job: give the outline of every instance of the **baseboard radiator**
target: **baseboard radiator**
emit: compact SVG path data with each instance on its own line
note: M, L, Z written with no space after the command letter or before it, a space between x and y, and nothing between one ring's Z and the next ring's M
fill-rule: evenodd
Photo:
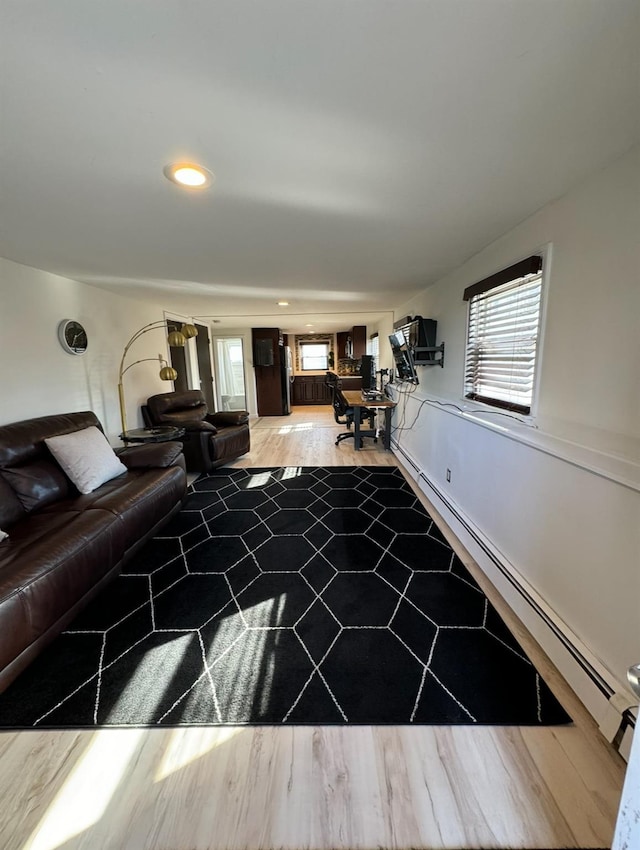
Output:
M637 712L637 702L623 684L618 682L595 658L583 643L534 590L495 546L449 497L445 495L409 453L391 437L392 448L403 468L439 512L455 535L545 652L598 724L603 735L618 748L623 757L628 758Z

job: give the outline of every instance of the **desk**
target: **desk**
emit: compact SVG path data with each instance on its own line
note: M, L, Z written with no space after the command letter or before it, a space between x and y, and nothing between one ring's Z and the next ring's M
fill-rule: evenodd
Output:
M384 409L385 413L385 419L383 437L383 445L386 450L390 449L391 420L392 412L398 402L388 399L378 401L374 401L363 399L361 390L343 390L343 394L349 405L355 409L362 407L377 409L377 408ZM360 418L357 409L354 418L354 447L356 451L360 449L360 437L375 437L377 433L373 429L361 429L360 424Z

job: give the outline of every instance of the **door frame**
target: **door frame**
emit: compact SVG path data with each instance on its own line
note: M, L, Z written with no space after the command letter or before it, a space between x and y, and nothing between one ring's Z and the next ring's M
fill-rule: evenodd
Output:
M222 410L220 387L220 382L218 362L217 347L218 340L229 339L240 339L242 346L242 370L244 386L245 405L247 410L250 410L249 386L247 379L247 343L247 337L245 332L229 330L224 332L220 331L210 336L213 361L214 391L214 395L217 409Z

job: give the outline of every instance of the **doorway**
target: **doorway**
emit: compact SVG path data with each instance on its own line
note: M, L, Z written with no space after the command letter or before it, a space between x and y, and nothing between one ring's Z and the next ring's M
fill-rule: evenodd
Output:
M214 357L217 410L221 411L230 410L246 410L246 392L245 387L243 337L235 336L228 337L215 337L214 342Z

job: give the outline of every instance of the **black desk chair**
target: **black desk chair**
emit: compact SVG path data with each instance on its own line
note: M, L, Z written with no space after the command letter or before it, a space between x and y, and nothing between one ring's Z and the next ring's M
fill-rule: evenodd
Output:
M354 408L349 405L337 382L332 385L330 384L332 391L332 404L335 421L339 424L345 424L349 430L352 427L355 415L360 415L360 425L369 419L370 430L374 430L376 411L363 407ZM337 436L335 443L337 445L343 440L349 438L355 438L354 431L348 430ZM360 443L362 448L363 442L361 437ZM377 442L377 437L374 437L374 442Z

